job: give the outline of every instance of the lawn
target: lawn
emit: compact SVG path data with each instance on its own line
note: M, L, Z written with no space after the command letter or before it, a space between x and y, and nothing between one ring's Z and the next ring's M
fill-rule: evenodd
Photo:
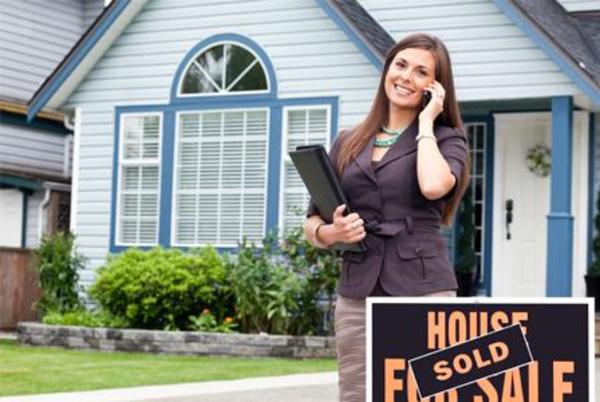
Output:
M0 396L58 392L94 390L112 388L232 379L266 376L331 371L336 371L335 359L326 359L298 360L274 358L246 358L224 357L155 355L151 354L68 350L56 348L21 346L14 341L0 339Z

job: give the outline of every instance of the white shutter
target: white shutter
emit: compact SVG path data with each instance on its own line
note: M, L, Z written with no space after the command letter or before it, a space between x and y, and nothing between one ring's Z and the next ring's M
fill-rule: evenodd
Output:
M159 194L160 190L160 157L161 115L149 114L147 115L124 115L121 122L120 145L118 217L117 243L123 245L155 245L158 241Z
M312 106L310 107L292 107L284 109L284 146L282 158L283 163L282 170L282 192L280 222L282 232L301 226L304 219L304 213L308 205L309 196L302 181L289 157L288 152L296 149L297 145L321 144L328 148L331 129L331 112L329 106Z
M264 109L180 113L176 145L176 166L173 244L185 246L202 245L208 243L218 246L236 246L244 235L251 241L259 242L264 235L266 191L268 114Z

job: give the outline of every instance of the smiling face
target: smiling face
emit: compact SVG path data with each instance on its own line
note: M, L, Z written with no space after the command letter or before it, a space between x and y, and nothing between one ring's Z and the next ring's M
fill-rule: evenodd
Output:
M385 78L385 92L390 102L390 107L397 107L403 109L420 109L422 100L422 92L425 87L434 81L435 77L435 60L433 54L428 50L417 48L406 48L398 52L390 65Z

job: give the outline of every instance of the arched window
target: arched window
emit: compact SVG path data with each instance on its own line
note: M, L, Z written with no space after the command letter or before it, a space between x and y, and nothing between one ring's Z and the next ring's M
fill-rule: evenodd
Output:
M252 92L266 92L270 89L265 69L260 60L251 50L239 44L226 42L213 45L201 51L198 56L191 60L182 78L179 91L180 95L223 94L231 93L236 94Z
M117 107L115 153L117 157L113 187L114 191L112 212L111 251L117 251L133 246L195 247L210 244L219 248L235 248L242 239L259 244L269 230L277 228L283 231L301 225L302 217L295 212L306 209L307 193L287 154L299 144L318 143L326 145L337 126L337 97L278 97L278 84L274 66L264 49L248 37L232 33L224 33L205 38L188 52L178 66L171 82L169 103L164 105L130 105Z

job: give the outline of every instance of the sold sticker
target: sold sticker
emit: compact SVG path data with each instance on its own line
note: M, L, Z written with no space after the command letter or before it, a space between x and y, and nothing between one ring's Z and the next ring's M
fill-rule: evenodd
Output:
M452 389L457 388L505 371L525 365L533 361L522 327L518 323L513 325L463 343L411 359L409 365L417 384L417 390L421 399Z

